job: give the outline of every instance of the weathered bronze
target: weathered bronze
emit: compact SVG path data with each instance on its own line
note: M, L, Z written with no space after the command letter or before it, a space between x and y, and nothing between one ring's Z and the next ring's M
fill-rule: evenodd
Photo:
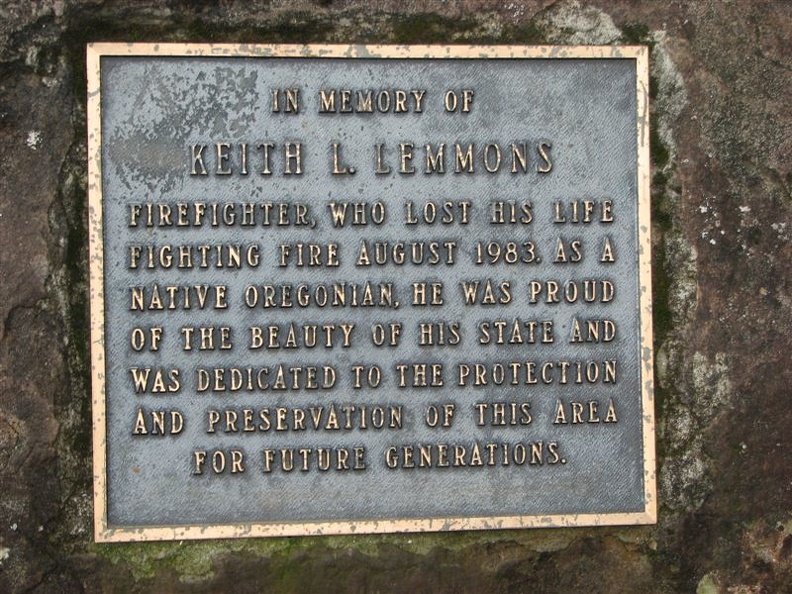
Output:
M656 517L650 271L647 49L640 47L238 46L227 45L95 44L88 47L92 347L96 540L112 541L653 523Z

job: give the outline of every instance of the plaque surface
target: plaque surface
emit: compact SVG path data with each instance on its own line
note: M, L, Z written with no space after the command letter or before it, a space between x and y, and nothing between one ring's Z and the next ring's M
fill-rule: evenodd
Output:
M92 353L96 540L109 541L650 523L656 518L650 276L647 51L636 47L269 46L96 44L88 47Z

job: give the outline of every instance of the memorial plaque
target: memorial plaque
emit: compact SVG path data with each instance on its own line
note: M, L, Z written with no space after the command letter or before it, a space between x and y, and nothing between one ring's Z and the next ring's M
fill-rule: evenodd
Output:
M112 541L653 523L656 518L650 273L647 49L632 47L455 47L96 44L88 47L89 194L96 540Z

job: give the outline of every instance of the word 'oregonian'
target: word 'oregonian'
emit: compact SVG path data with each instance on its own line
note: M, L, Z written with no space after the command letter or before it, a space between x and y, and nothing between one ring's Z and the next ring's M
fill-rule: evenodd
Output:
M396 287L393 282L374 283L367 281L363 284L344 282L327 284L289 283L277 285L246 285L241 298L246 308L306 308L379 307L398 308L399 302L396 296ZM466 305L509 305L517 295L532 305L542 302L547 304L608 303L614 301L616 290L614 282L606 279L561 279L531 280L521 289L513 279L496 282L486 279L459 282L460 296ZM163 285L153 284L129 287L129 310L137 312L199 309L228 309L228 285ZM434 295L432 304L442 304L443 284L416 282L410 285L414 305L426 303L425 295L430 292Z
M503 172L514 174L540 173L547 174L553 169L552 144L546 140L532 141L514 141L507 143L448 142L420 143L402 141L389 148L383 143L375 143L368 158L376 175L385 175L395 173L410 175L420 172L427 174L473 174L483 171L492 174ZM225 142L191 144L188 151L190 176L248 176L252 171L262 176L283 175L303 175L307 169L309 152L302 142L287 142L256 141L239 143ZM332 142L327 150L329 171L334 175L354 175L357 169L343 159L342 147L339 142Z

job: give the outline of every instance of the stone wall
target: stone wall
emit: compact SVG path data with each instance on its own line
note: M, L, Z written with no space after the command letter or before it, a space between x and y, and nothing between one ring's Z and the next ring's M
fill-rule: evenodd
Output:
M215 0L199 3L182 0L7 0L0 4L0 427L0 592L392 592L771 593L792 591L792 265L792 110L792 4L783 1L705 0L688 2L510 1ZM87 313L85 43L115 40L128 41L521 44L648 44L651 50L654 284L659 521L656 526L111 545L93 544Z

